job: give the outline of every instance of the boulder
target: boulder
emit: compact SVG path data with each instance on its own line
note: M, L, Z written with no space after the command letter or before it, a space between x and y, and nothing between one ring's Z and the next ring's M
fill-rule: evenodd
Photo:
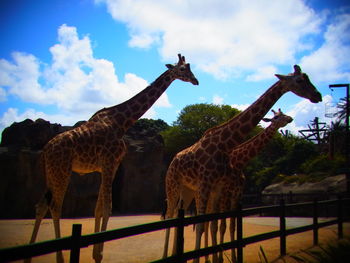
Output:
M346 176L345 174L340 174L340 175L328 177L318 182L307 182L302 184L295 182L291 183L287 183L283 182L270 185L265 188L262 193L263 195L263 203L268 204L278 204L281 196L285 196L286 202L298 202L311 201L316 198L319 200L322 200L336 197L338 194L346 192L347 185Z
M38 150L42 149L45 144L51 139L59 133L60 133L68 129L58 124L52 124L49 122L42 119L37 119L35 122L29 119L25 120L17 123L17 121L10 126L4 129L2 136L1 146L6 147L29 148L33 150Z
M164 158L164 143L161 135L149 135L139 139L139 134L133 138L131 133L125 136L128 147L128 151L123 161L115 179L113 189L114 201L114 209L120 213L128 213L132 212L141 213L157 212L161 211L163 203L165 199L164 188L164 179L167 167Z
M28 119L22 122L13 124L4 130L0 149L0 200L1 218L33 218L35 214L35 205L44 193L45 189L45 180L39 168L38 160L42 147L52 138L56 135L72 128L50 123L41 119L34 121ZM136 128L131 128L125 137L127 145L127 153L118 170L113 185L113 213L145 213L161 211L164 200L164 178L166 170L166 164L164 160L164 143L160 135L152 131L145 130L135 126ZM93 173L81 176L72 172L71 180L66 193L63 206L62 217L93 216L101 180L99 173ZM84 122L78 122L75 127Z

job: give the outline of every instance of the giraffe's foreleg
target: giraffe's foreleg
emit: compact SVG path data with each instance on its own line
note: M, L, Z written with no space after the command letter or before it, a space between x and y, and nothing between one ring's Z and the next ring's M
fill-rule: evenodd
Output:
M176 216L177 209L178 209L182 202L181 199L180 194L181 196L180 186L179 182L173 177L176 173L176 168L174 164L175 163L171 163L168 169L165 180L166 203L166 210L164 218L166 219L173 218ZM163 258L166 258L168 256L168 252L170 233L171 229L169 228L167 229L166 229L164 245L163 254ZM173 246L173 255L175 254L177 249L176 244L174 241ZM176 235L176 231L174 231L174 240L175 242Z
M210 222L210 230L212 243L212 247L217 245L217 239L218 221L216 220L212 220L214 221L208 222L205 223L205 247L208 247L209 231L209 224ZM209 214L218 212L217 195L214 190L211 194L208 202L207 209L206 213ZM217 263L217 253L213 253L212 255L213 261L215 263ZM205 262L210 262L209 260L209 256L206 256Z
M235 222L236 218L230 218L230 235L231 241L234 241L235 239L234 234L235 236ZM236 251L237 250L233 249L231 251L231 258L232 262L236 262Z
M224 242L224 237L226 230L226 219L224 218L225 219L221 219L220 224L220 244L223 244ZM219 261L220 263L223 262L223 251L220 251L219 254Z
M102 160L101 182L98 199L95 210L95 232L106 231L108 223L112 210L112 187L115 175L124 156L126 152L126 146L123 140L121 140L114 154L106 154L105 156L101 157L103 161ZM98 244L94 244L93 251L93 258L95 261L97 263L101 262L103 257L103 242Z
M114 176L107 177L104 175L102 175L102 180L100 188L98 200L96 204L95 213L95 233L97 232L106 231L110 215L111 215L112 203L112 185ZM103 257L102 252L103 254L103 242L98 244L94 244L93 251L93 258L96 263L101 262Z
M101 223L103 207L103 198L101 188L98 195L97 203L96 201L95 214L95 221L94 232L96 233L101 231Z
M95 211L95 220L94 233L100 232L101 230L101 225L103 209L103 195L101 189L101 185L98 197L96 204ZM100 257L99 255L102 250L101 245L99 244L94 244L93 249L93 257L96 262L100 261L102 260L102 256Z
M231 204L231 193L227 190L231 187L230 186L228 183L223 189L221 194L220 201L220 211L223 212L229 211ZM226 230L226 220L225 218L220 220L220 235L219 239L220 244L223 244L224 242L224 238ZM220 251L219 253L219 257L218 262L222 263L223 261L223 251Z

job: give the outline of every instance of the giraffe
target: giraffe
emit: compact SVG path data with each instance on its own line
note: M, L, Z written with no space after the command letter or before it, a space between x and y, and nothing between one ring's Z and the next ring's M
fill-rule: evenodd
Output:
M41 160L46 179L46 193L36 206L36 218L30 242L34 244L40 225L41 221L49 209L53 219L56 238L60 238L60 226L59 222L63 200L70 179L71 171L83 174L96 171L101 173L101 183L95 210L95 225L94 232L105 231L111 211L112 203L112 185L116 171L126 152L126 146L122 137L129 128L148 110L176 78L196 85L200 84L190 69L190 64L186 63L185 57L178 54L178 63L174 65L166 64L168 69L146 88L128 100L120 104L97 111L87 122L76 128L57 135L45 145L41 154ZM96 262L102 262L103 243L94 245L93 257ZM57 262L63 262L62 252L56 254Z
M219 183L215 188L215 192L213 193L209 202L207 212L211 213L220 212L232 211L236 209L244 188L245 177L243 173L243 169L250 160L259 154L259 153L273 137L278 129L284 127L293 120L291 117L283 114L280 109L277 112L273 110L274 116L272 119L266 118L261 119L266 122L272 122L269 126L261 132L252 138L234 148L230 154L229 166L231 170L231 174L225 174L221 179ZM217 224L217 220L211 221L211 229L212 245L217 245L216 233L218 229ZM226 220L222 218L220 226L220 244L224 243L224 236L226 229ZM230 237L232 242L234 240L235 224L235 218L230 218ZM232 259L232 262L235 262L235 253L233 248L231 255ZM219 255L219 262L223 262L222 250ZM217 262L217 255L213 253L213 262ZM206 245L207 243L208 235L206 230Z
M321 95L310 81L308 75L302 72L299 66L295 64L293 73L286 75L274 74L279 80L274 84L252 104L244 111L222 124L207 130L201 138L191 146L176 154L169 166L166 176L165 184L167 203L167 210L165 214L165 218L170 218L174 217L176 211L182 202L186 210L194 196L197 213L199 215L206 213L207 206L211 191L211 186L217 184L222 175L231 173L229 162L229 155L233 148L243 142L248 133L253 129L281 96L290 91L299 96L308 99L313 103L317 103L323 100ZM196 225L196 240L195 249L199 249L204 228L203 224ZM165 240L163 257L167 256L168 245L170 229L167 229ZM177 250L174 244L173 253ZM198 262L198 259L193 261Z

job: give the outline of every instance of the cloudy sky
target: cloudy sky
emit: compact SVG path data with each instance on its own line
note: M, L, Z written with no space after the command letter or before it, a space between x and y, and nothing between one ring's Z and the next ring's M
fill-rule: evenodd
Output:
M332 104L345 96L345 89L340 88L332 91L328 88L329 84L350 83L350 2L337 0L229 0L66 0L50 0L5 0L0 2L0 133L5 127L28 118L33 119L41 118L65 125L72 125L80 120L86 120L98 109L120 103L142 90L166 70L164 64L177 62L178 52L185 56L201 85L196 86L176 80L144 117L164 120L169 124L175 121L182 108L189 104L202 103L227 104L240 109L245 109L276 81L274 73L287 74L291 72L294 64L299 64L322 94L323 103L313 104L290 93L283 96L273 108L278 108L294 117L294 122L285 128L296 132L305 127L315 116L330 123L331 119L325 119L325 103Z

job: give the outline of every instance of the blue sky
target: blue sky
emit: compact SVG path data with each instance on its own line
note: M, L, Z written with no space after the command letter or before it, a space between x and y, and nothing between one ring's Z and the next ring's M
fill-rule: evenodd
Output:
M296 0L253 0L249 1L241 0L162 0L95 0L50 0L2 0L0 6L0 133L5 127L28 118L34 119L41 118L64 125L73 125L78 121L87 119L100 108L121 103L143 89L166 70L164 64L177 62L178 52L185 56L201 85L196 86L176 80L144 117L164 120L169 124L175 121L182 108L189 104L202 103L227 104L240 109L246 108L276 81L274 73L287 74L291 72L294 64L299 64L322 94L323 103L313 104L290 93L283 96L275 106L294 118L294 122L285 127L295 133L306 126L316 116L329 123L332 119L324 119L325 103L333 103L345 96L345 89L329 90L329 84L350 82L349 56L350 52L350 5L348 1Z

